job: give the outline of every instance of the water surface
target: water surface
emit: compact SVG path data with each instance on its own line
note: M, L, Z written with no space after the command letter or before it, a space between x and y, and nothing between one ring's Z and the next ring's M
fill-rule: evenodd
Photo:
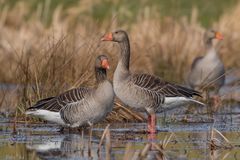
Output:
M173 135L164 151L164 156L169 159L220 159L226 157L229 159L240 159L240 152L239 148L240 142L240 113L240 107L237 105L230 108L226 107L217 113L212 115L206 114L205 111L194 113L185 114L181 112L187 112L182 109L166 112L167 113L158 114L158 133L155 139L150 142L158 144L173 132ZM59 126L52 124L39 124L17 123L17 133L13 134L13 124L10 119L1 118L0 129L0 159L9 159L7 160L24 159L105 159L107 155L105 147L105 141L101 148L100 157L97 153L99 141L107 124L95 125L93 129L93 133L91 147L91 151L89 154L89 131L86 129L84 133L80 132L72 132L58 133ZM150 143L148 135L144 132L146 128L146 123L119 123L119 124L110 124L111 144L111 159L122 159L126 149L126 145L131 143L131 147L130 151L133 154L141 151L147 143ZM212 128L218 129L230 142L235 147L231 149L226 149L210 150L209 148L210 132ZM154 152L148 152L148 159L154 159Z

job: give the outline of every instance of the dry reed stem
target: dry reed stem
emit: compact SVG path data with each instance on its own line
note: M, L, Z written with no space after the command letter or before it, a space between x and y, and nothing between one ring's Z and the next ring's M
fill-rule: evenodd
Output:
M106 160L111 160L111 148L112 150L111 143L111 137L109 128L107 128L106 135L106 143L105 147L106 153Z
M112 112L107 116L105 121L110 122L120 122L124 121L129 122L133 121L136 122L145 122L146 120L142 114L138 112L136 112L128 108L117 101L114 102L114 107Z
M160 146L155 143L152 144L152 145L155 150L156 148L157 152L158 150L157 159L161 159L160 160L166 159L165 153L163 149L160 147L158 147Z
M110 125L109 123L104 130L104 131L100 140L98 147L97 153L100 158L101 154L100 156L101 151L101 147L103 143L104 138L106 137L107 131L109 129Z
M144 147L140 153L140 157L145 157L147 153L148 153L151 148L152 144L151 146L151 143L147 143Z
M153 142L149 143L146 144L143 149L135 151L134 155L131 151L131 144L127 144L126 147L124 157L124 159L145 159L148 154L154 154L154 156L158 159L167 159L165 151L164 151L174 135L174 133L172 133L168 136L165 136L165 137L161 144L160 142L159 144ZM154 153L149 153L152 152Z
M84 141L84 131L82 129L81 134L81 143L82 141L81 146L82 144L81 149L81 155L83 158L84 154L84 146L85 148Z
M162 149L166 149L167 146L171 140L174 134L175 133L171 133L169 137L167 136L165 136L165 137L162 143L161 142L161 147Z
M128 142L130 143L127 143L125 151L123 158L123 160L130 160L133 156L134 152L132 151L133 147L132 149L132 143Z
M211 151L212 150L223 149L233 149L234 147L224 135L219 131L216 129L214 128L212 129L210 135L211 133L210 140L208 142L210 146ZM216 132L218 136L219 134L220 136L223 140L216 138L215 139L214 135Z
M224 155L222 158L222 160L223 160L227 159L230 154L230 152L228 152L225 154Z
M226 76L226 75L231 73L233 71L231 70L230 70L226 72L213 80L209 82L201 87L201 90L203 90L207 88L213 84L218 80L224 76ZM205 82L206 80L207 82L208 77L214 72L214 68L205 79L205 80L204 79L202 83L204 84ZM215 69L217 69L216 67Z
M92 131L93 127L91 124L89 130L89 135L88 148L88 157L92 157L92 152L91 154L92 146Z
M134 160L139 160L140 151L138 150L136 151L135 152L133 155L131 159Z
M16 109L16 111L13 125L12 134L17 134L17 130L16 126L17 120L17 113L18 113Z

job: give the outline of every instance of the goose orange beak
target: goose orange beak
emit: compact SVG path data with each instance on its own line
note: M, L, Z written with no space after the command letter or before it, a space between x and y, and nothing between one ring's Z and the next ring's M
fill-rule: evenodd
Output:
M113 36L111 32L106 34L101 38L101 41L112 41L113 40Z
M101 64L103 68L108 69L110 69L110 66L107 59L103 59L105 60L102 60Z
M223 40L223 36L220 32L216 32L215 34L215 38L219 40Z

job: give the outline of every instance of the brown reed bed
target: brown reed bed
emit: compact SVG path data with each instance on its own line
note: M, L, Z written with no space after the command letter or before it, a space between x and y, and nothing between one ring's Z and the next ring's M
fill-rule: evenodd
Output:
M57 7L54 11L50 25L46 27L42 21L42 12L38 11L34 12L29 17L29 8L22 2L20 2L12 8L5 7L0 13L0 61L1 65L0 72L0 81L15 86L5 91L1 91L0 110L2 112L18 110L20 116L26 108L30 106L38 100L46 97L56 95L71 88L81 86L94 86L93 62L96 55L102 54L106 54L110 57L111 63L111 70L108 75L110 80L117 62L118 49L117 44L101 43L100 38L104 33L117 28L122 28L127 30L130 36L132 49L131 66L132 70L138 72L145 72L157 74L167 80L175 82L183 83L192 61L198 55L202 55L204 51L202 41L202 36L205 29L198 23L198 13L196 9L193 9L190 21L185 16L177 20L170 17L166 17L160 20L156 15L152 16L145 13L141 13L136 17L136 21L130 25L118 25L118 17L114 16L111 20L104 20L102 23L96 22L90 17L81 17L81 21L79 21L79 10L78 6L73 7L66 10L63 18L63 10L61 6ZM227 69L234 68L239 69L240 49L240 23L236 20L240 11L240 2L235 8L221 17L218 22L214 23L213 28L223 33L225 39L218 46L220 54ZM143 121L143 116L130 110L116 102L113 112L107 117L107 121ZM25 19L26 15L30 18Z

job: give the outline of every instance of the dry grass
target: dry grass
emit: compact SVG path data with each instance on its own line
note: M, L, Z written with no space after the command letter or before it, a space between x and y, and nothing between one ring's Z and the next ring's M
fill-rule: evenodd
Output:
M128 143L126 146L125 153L123 159L131 159L135 160L140 159L140 160L145 159L149 159L146 157L154 157L154 159L164 160L167 159L166 154L166 150L167 146L172 139L173 135L173 133L171 133L170 136L166 136L162 142L161 143L151 142L147 143L141 150L137 150L134 152L132 151L134 151L133 147L131 143Z
M233 149L234 147L231 143L221 132L214 128L213 127L210 134L210 140L208 140L209 146L209 147L211 151L221 149Z
M77 6L68 9L65 13L63 18L61 6L54 10L51 26L47 27L42 23L44 9L34 12L28 17L29 9L24 2L19 2L14 8L10 9L6 6L0 13L0 81L9 84L14 84L10 95L2 97L0 110L4 111L17 108L22 112L28 107L38 100L45 97L55 95L74 87L83 86L94 86L93 63L96 55L105 53L110 57L111 61L112 69L109 74L109 78L112 79L112 74L116 65L118 48L116 44L100 42L100 38L104 33L113 29L120 28L126 29L129 34L132 48L131 69L137 72L146 72L154 73L163 77L168 80L184 83L185 76L194 57L203 53L202 36L205 29L199 24L197 20L198 14L197 10L193 8L191 19L183 17L177 21L169 17L160 21L158 17L149 15L144 12L138 16L136 22L131 25L119 26L117 20L117 15L107 22L98 23L93 21L90 17L81 17L81 22L78 18L80 12L84 12L84 8ZM222 16L219 21L214 24L214 28L222 32L225 38L219 47L219 51L227 68L240 67L239 61L240 57L240 35L238 32L240 29L240 22L236 21L240 11L240 2L232 11ZM114 117L125 119L135 119L140 120L141 116L134 117L133 114L123 107L115 106L115 113L123 112ZM10 96L14 97L9 100L5 98ZM1 91L1 94L7 95L7 93ZM29 17L28 20L24 18Z

